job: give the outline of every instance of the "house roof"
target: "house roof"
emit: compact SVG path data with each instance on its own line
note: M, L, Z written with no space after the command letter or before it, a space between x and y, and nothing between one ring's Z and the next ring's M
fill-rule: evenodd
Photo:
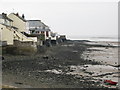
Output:
M49 31L50 31L49 27L45 24L42 22L40 21L42 20L27 20L27 21L29 24L29 28L32 29L40 31L46 31L44 30ZM45 27L44 28L48 27L48 29L43 30L45 29L41 29L41 27ZM38 29L35 29L36 28Z
M31 31L35 31L33 30L38 31L52 31L49 29L44 29L36 28L38 29L33 28L35 29L28 29Z
M14 21L7 17L7 14L3 13L2 13L1 15L0 13L0 18L4 19L8 19L7 20L12 22Z
M23 21L26 22L27 22L25 19L18 15L14 13L11 14L13 14Z
M42 22L41 21L42 25L44 25L45 27L49 27L47 25Z
M27 20L28 24L29 22L29 27L38 27L42 26L41 20Z

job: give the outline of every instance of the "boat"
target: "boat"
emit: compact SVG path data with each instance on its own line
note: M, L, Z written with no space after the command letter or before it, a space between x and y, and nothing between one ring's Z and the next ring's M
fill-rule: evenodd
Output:
M117 83L117 82L110 80L104 80L104 84L105 83L109 85L116 85Z

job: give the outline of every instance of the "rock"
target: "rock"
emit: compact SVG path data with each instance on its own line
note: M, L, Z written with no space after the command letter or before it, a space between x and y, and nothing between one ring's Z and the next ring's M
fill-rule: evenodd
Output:
M5 58L2 56L0 56L0 60L4 60Z
M2 55L2 60L4 60L5 59Z
M50 57L46 56L43 56L43 59L48 59Z
M15 84L24 84L20 82L19 82L15 82Z
M70 70L70 72L76 71L74 70Z

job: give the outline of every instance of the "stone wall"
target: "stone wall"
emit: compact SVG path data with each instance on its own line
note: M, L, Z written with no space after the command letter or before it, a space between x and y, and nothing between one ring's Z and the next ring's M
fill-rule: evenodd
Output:
M14 46L27 46L25 47L30 46L36 47L36 43L31 41L27 41L23 42L16 40L14 40Z
M3 54L7 54L18 55L25 55L36 54L37 52L37 47L35 43L31 42L26 42L14 41L14 45L4 46L2 48Z

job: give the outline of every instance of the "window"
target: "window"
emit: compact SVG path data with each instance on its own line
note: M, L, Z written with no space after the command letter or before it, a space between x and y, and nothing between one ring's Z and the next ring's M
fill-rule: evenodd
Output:
M31 31L31 33L34 33L34 31Z
M41 34L44 34L44 31L41 31Z
M49 37L49 33L50 32L46 31L46 36Z
M36 33L39 33L39 31L36 31Z

